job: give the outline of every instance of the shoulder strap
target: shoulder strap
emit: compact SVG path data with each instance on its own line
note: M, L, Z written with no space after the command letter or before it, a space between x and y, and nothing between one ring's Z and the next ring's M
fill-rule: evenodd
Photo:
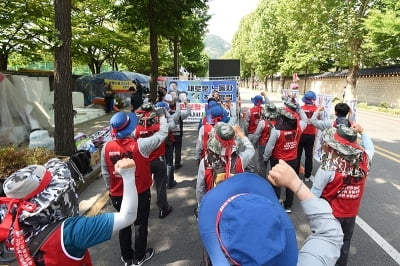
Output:
M34 257L44 243L48 238L62 223L66 219L63 219L49 225L42 231L31 240L28 245L30 251L32 256Z

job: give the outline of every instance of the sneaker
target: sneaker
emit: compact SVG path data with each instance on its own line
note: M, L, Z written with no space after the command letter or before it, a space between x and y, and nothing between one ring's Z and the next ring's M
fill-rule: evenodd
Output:
M290 207L286 207L285 209L286 213L292 213L292 211Z
M145 253L144 257L141 259L140 260L138 259L135 260L134 264L131 264L135 266L140 266L144 264L144 263L152 258L154 254L154 249L152 248L148 248Z
M166 217L166 216L172 212L172 208L173 207L169 206L168 207L164 209L160 209L159 212L159 218L162 219Z
M309 182L310 180L310 178L304 178L304 182Z
M126 260L125 261L121 255L121 260L124 264L126 266L130 266L134 265L134 260L132 259Z

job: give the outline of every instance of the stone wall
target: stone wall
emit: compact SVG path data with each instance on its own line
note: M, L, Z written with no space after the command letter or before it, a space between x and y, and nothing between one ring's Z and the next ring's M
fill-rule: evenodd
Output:
M359 77L357 81L357 93L356 98L359 103L366 103L369 105L374 105L378 106L382 103L388 104L388 106L395 108L400 108L400 76L370 76L368 77ZM302 78L297 82L300 86L300 94L304 94L307 90L312 90L318 94L326 94L331 95L335 98L342 99L344 87L346 83L346 77L337 77L315 78L311 77L307 79ZM280 92L282 88L280 79L274 79L272 83L270 78L266 83L261 85L263 90L267 84L267 91L272 92ZM287 78L285 81L283 88L289 88L292 79Z

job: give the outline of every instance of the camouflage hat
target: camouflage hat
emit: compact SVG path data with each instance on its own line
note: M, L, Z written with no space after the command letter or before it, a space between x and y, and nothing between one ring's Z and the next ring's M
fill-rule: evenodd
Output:
M207 148L213 152L219 155L231 155L226 153L230 150L232 155L237 149L237 143L235 139L235 132L232 126L226 123L218 122L210 132L209 139L207 144Z
M274 103L270 103L265 105L262 111L262 115L266 118L271 119L276 119L277 115L277 108Z
M355 163L363 152L363 150L358 145L354 145L357 139L357 132L352 128L340 125L336 128L332 127L324 131L322 135L323 142L331 148L335 150L338 154L348 161Z
M277 114L281 116L282 118L291 120L295 120L296 118L293 114L293 113L289 111L284 108L280 108L277 110Z
M158 117L155 110L155 106L153 104L149 103L143 103L141 107L135 111L136 116L138 121L137 124L145 126L150 126L156 124L158 121Z
M290 97L289 99L287 99L284 103L285 106L291 110L296 112L297 110L297 104L292 101Z

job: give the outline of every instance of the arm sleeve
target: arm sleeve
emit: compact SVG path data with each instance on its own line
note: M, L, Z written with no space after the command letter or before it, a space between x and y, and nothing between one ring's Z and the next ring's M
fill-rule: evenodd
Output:
M369 160L370 161L371 161L373 157L375 152L374 145L370 137L365 133L361 134L362 144L364 148L366 153L367 153Z
M160 120L160 130L151 136L146 138L140 138L136 141L138 141L139 149L141 153L144 157L148 158L151 152L155 150L166 138L168 134L168 124L165 117L161 117Z
M311 190L314 195L319 198L322 194L322 192L328 183L332 181L334 177L335 173L334 171L329 171L319 168L317 171Z
M280 133L280 131L272 127L270 137L266 145L265 152L264 150L263 158L264 162L268 161L272 155L272 152L275 146L275 145Z
M270 104L270 101L268 97L267 96L266 94L264 97L265 104Z
M264 128L265 128L266 122L265 120L260 120L260 122L259 122L255 131L253 135L252 143L255 148L257 144Z
M107 190L109 190L110 186L110 176L107 167L105 157L105 148L107 144L108 143L104 144L102 149L101 152L101 156L100 160L101 164L101 172L103 179L104 179Z
M317 112L318 111L314 112L310 120L310 123L318 129L322 130L322 131L333 126L333 122L329 119L323 120L319 120L318 118L320 113L319 111Z
M204 128L205 127L201 126L199 131L197 140L196 145L194 159L196 160L200 159L202 151L202 145L204 132Z
M123 196L121 206L119 212L114 213L114 217L113 232L119 231L121 229L133 224L136 219L137 215L138 205L138 195L135 182L135 174L136 168L127 168L125 169L119 169L118 171L123 179Z
M240 156L242 160L243 166L243 168L246 168L254 156L255 150L253 145L248 138L244 136L244 137L240 138L243 143L245 147L245 150L239 153Z
M197 202L199 205L202 199L202 198L206 192L205 177L204 159L202 159L199 165L197 177L196 188L196 196Z
M180 115L181 119L184 120L188 118L190 116L191 112L191 108L190 104L187 104L186 106L186 110L181 110Z
M304 241L303 245L299 251L298 264L296 264L302 266L315 265L335 265L336 262L340 255L340 250L343 243L343 234L340 223L336 220L332 214L332 210L328 203L325 200L317 198L313 198L304 201L300 201L303 210L309 220L310 228L313 234Z

